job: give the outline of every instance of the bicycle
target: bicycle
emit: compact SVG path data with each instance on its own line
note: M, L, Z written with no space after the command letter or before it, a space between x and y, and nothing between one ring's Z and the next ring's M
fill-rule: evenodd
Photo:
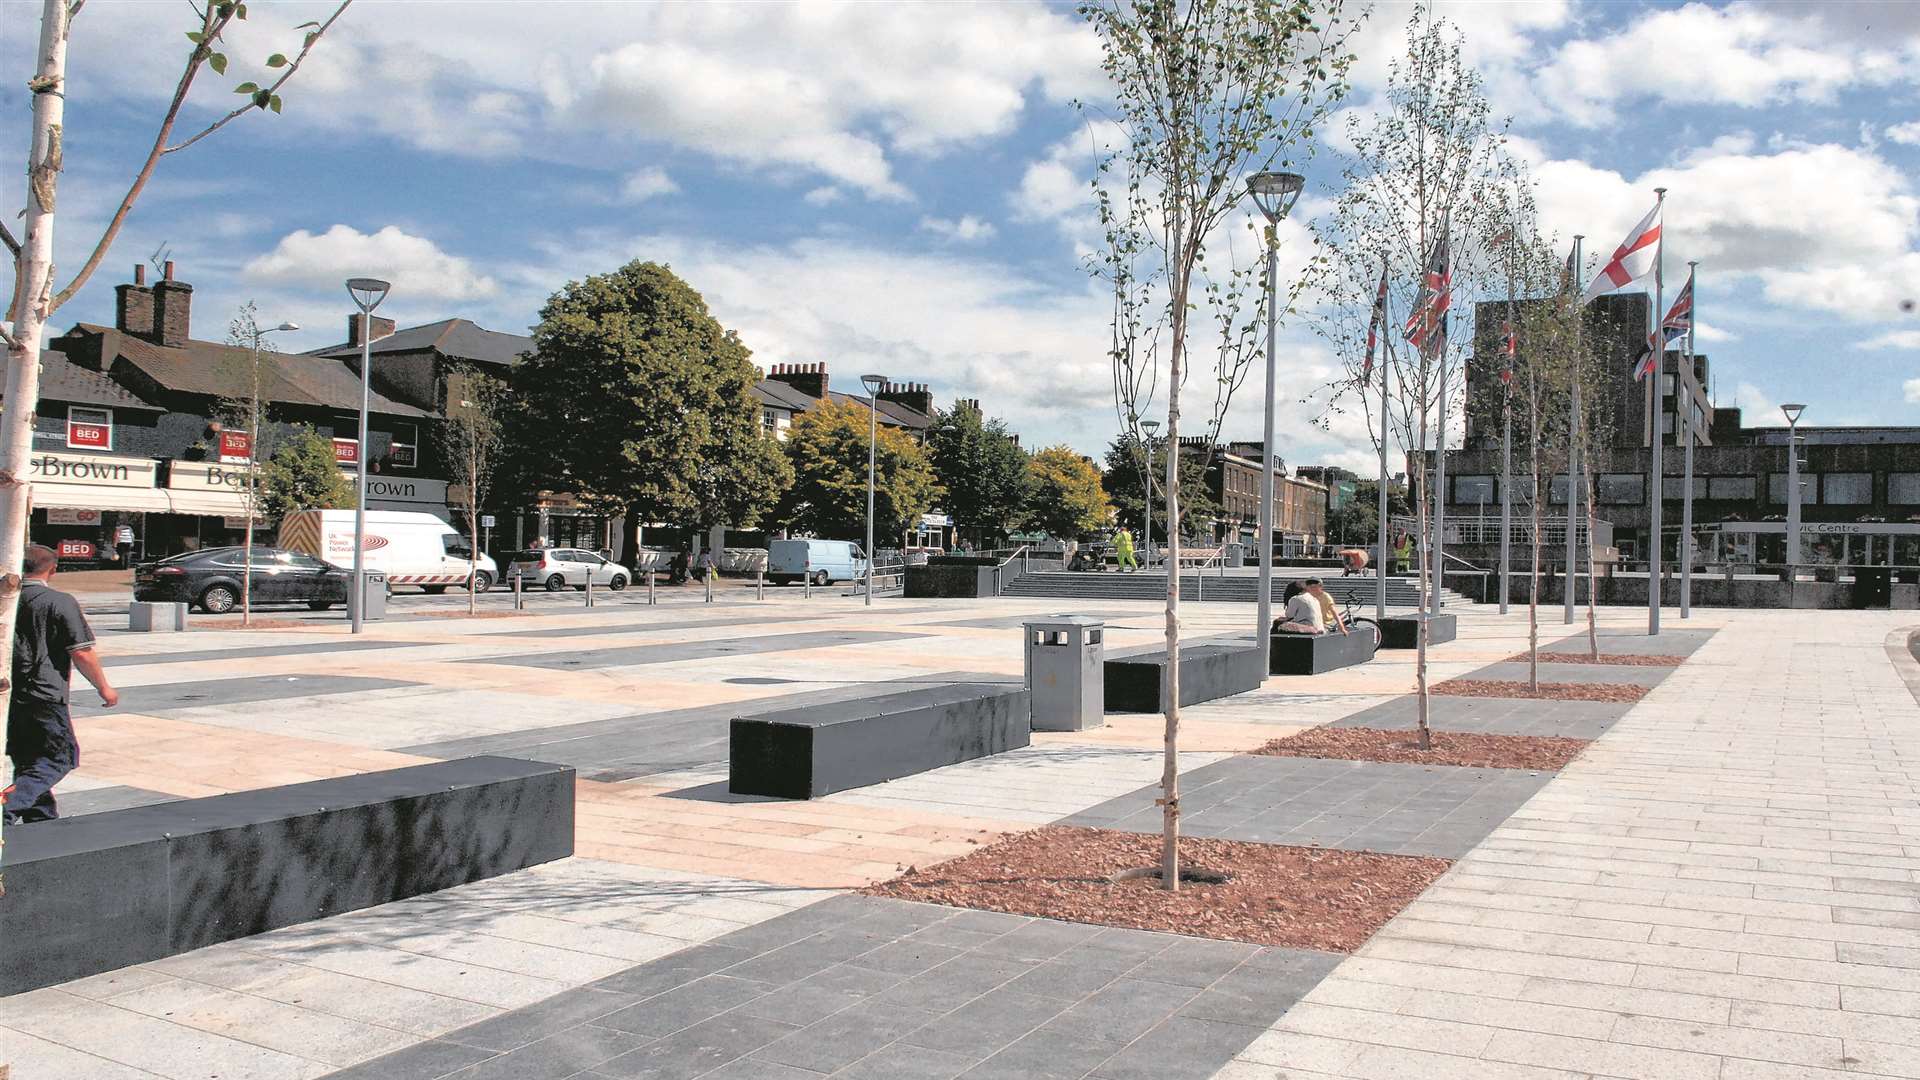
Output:
M1356 601L1350 596L1346 601L1342 614L1342 618L1351 633L1365 632L1372 634L1374 650L1378 651L1383 640L1381 629L1377 621L1371 617L1355 615Z

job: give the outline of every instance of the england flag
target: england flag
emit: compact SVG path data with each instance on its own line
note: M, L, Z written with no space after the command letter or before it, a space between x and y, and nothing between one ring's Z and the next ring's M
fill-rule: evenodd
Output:
M1661 239L1660 204L1657 203L1616 251L1588 286L1581 299L1583 306L1602 294L1623 288L1653 271Z

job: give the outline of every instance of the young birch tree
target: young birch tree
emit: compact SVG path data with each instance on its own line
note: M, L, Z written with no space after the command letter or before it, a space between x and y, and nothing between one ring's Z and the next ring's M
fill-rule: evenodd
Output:
M230 322L227 343L245 351L233 376L241 391L223 401L218 410L224 421L241 428L247 436L248 452L241 488L242 504L246 519L243 554L244 575L241 587L242 627L251 626L251 591L256 524L264 497L263 486L269 474L258 466L263 458L271 455L272 448L263 441L270 435L265 426L267 407L264 364L261 354L268 334L275 330L258 326L256 304L249 300ZM221 457L218 436L209 454L216 463Z
M1422 615L1430 614L1442 568L1433 564L1430 521L1446 494L1428 482L1428 471L1445 445L1453 416L1463 415L1465 361L1473 343L1473 298L1492 295L1501 284L1493 242L1503 227L1490 196L1513 172L1503 121L1494 120L1479 77L1461 58L1462 34L1449 23L1418 7L1406 26L1406 52L1391 65L1381 111L1348 116L1344 191L1332 212L1315 225L1323 254L1312 282L1325 299L1315 326L1341 359L1347 375L1330 389L1329 408L1339 411L1348 397L1365 414L1376 448L1385 440L1406 447L1417 533L1418 567ZM1407 320L1422 301L1428 261L1442 245L1447 250L1452 302L1438 341L1415 349L1403 341ZM1381 327L1388 381L1385 430L1381 430L1380 371L1363 379L1367 332L1384 264L1388 283L1388 324ZM1417 639L1415 672L1419 746L1429 749L1428 632L1424 618Z
M247 80L234 87L244 103L224 112L193 135L175 143L175 127L187 98L203 68L223 77L229 65L222 38L234 21L248 19L248 4L233 0L203 0L186 35L190 48L152 144L118 206L79 271L56 291L53 260L58 184L64 167L65 115L70 29L87 0L43 0L35 70L26 85L31 98L30 142L25 171L27 178L23 233L17 239L6 225L13 215L0 213L0 240L12 258L14 276L6 328L0 331L7 353L4 400L13 406L0 413L0 653L10 656L30 507L29 465L35 410L39 395L39 359L53 313L84 286L105 257L164 156L184 150L250 112L281 111L281 93L314 48L353 0L343 0L324 21L295 27L302 45L292 57L277 52L264 59L264 69L273 76L264 86ZM12 686L0 676L0 706L7 701Z
M449 380L445 417L442 426L442 443L450 467L461 482L471 548L477 561L486 557L480 541L481 519L503 442L501 414L505 406L505 385L503 381L464 364ZM469 613L477 612L477 597L482 588L482 572L477 570L468 582ZM493 576L487 573L484 580L490 585Z
M1257 171L1295 165L1309 154L1313 135L1332 103L1344 95L1351 54L1345 46L1354 26L1339 0L1099 0L1080 7L1100 38L1118 144L1103 159L1094 185L1105 237L1091 268L1114 288L1113 349L1117 404L1132 431L1155 385L1165 385L1167 445L1180 447L1183 390L1193 368L1200 367L1213 388L1212 436L1257 351L1261 301L1245 311L1247 297L1258 294L1253 266L1235 266L1230 243L1209 247L1235 217L1253 223L1245 200L1246 179ZM1168 526L1163 801L1164 833L1159 876L1165 889L1179 888L1178 831L1180 453L1168 454L1166 493ZM1192 360L1195 322L1218 335L1209 363Z

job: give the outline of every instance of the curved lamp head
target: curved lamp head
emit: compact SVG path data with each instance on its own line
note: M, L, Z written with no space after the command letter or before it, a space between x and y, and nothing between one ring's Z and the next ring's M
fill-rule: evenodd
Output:
M874 374L867 374L860 377L870 396L877 397L878 393L885 387L887 380L884 375Z
M1805 407L1804 404L1794 403L1788 403L1781 406L1782 411L1790 425L1796 425Z
M1304 189L1305 178L1298 174L1289 172L1263 171L1250 176L1247 181L1248 190L1256 204L1271 224L1276 224L1288 214Z
M298 324L291 322L284 322L273 328L271 332L291 332L300 330L301 328Z
M1147 433L1150 438L1160 428L1161 424L1158 420L1146 420L1141 422L1141 426Z
M390 290L391 284L384 280L369 278L351 278L346 281L346 287L355 303L362 312L369 313L379 306Z

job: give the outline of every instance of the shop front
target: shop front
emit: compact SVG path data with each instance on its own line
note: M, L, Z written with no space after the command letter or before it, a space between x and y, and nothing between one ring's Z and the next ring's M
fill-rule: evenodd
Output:
M166 486L171 512L149 523L156 551L164 549L169 553L244 543L247 515L246 464L178 460L170 462L166 471ZM255 544L266 544L271 536L262 530L255 533Z
M371 474L367 478L367 509L372 510L404 511L428 513L452 523L455 515L449 505L449 482L444 480ZM357 482L357 475L349 474L350 478Z
M32 513L29 526L30 541L50 547L58 554L64 569L99 569L121 566L147 556L149 524L154 515L164 515L172 509L166 495L157 485L158 464L155 459L42 451L30 458Z

